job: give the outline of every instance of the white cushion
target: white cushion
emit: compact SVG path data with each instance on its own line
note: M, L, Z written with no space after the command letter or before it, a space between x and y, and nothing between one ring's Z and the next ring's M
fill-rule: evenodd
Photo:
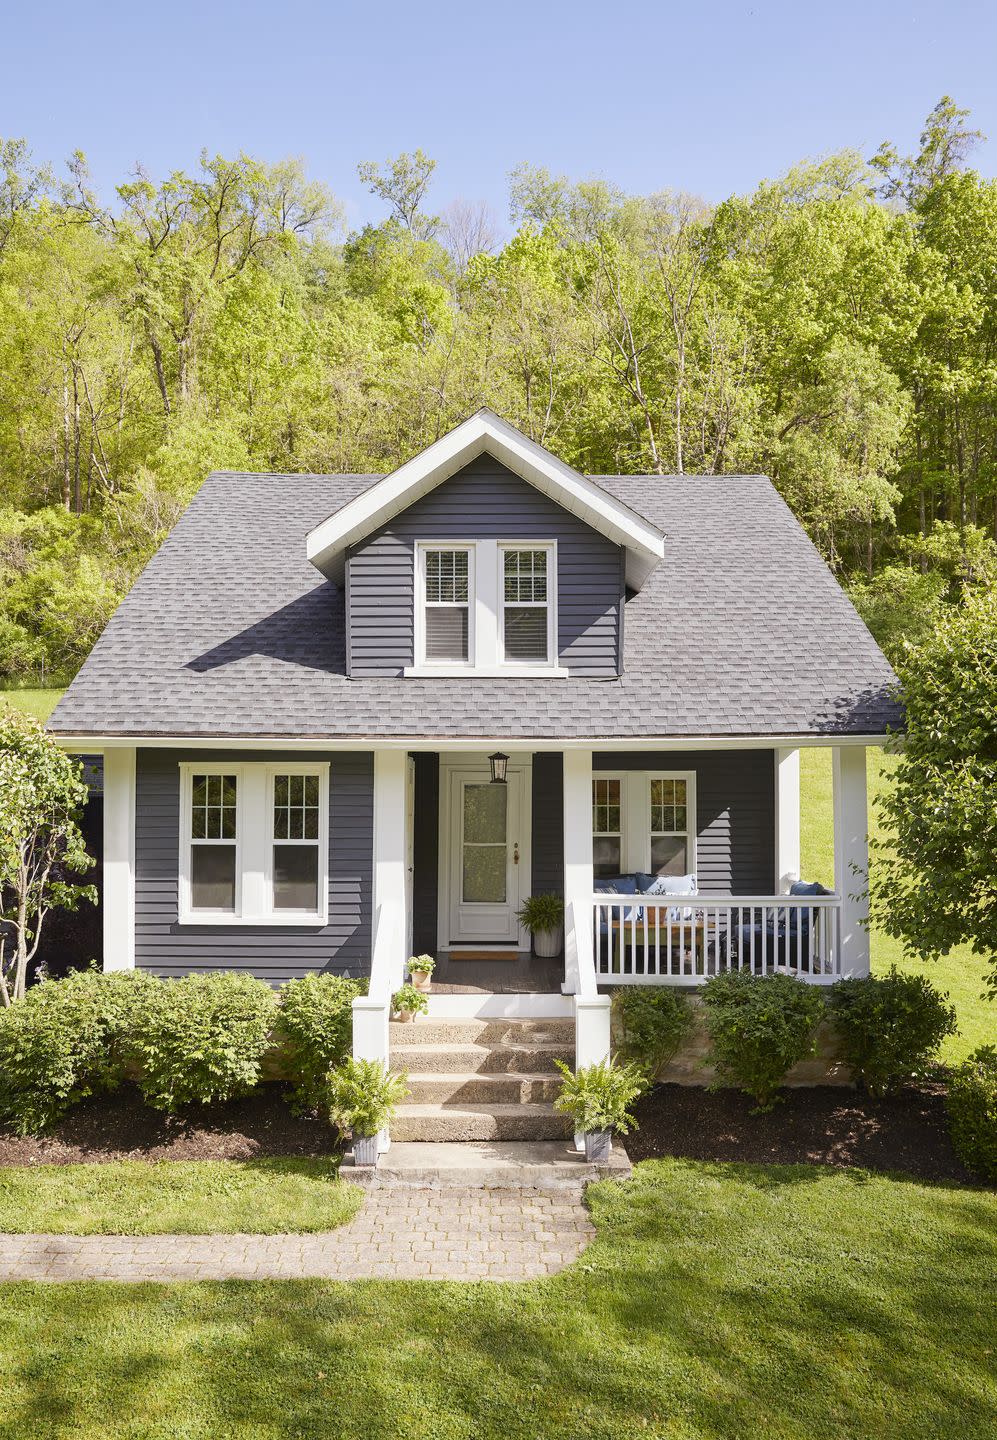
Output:
M654 879L645 894L650 895L667 895L676 896L695 895L699 892L696 875L686 875L684 876L659 876ZM692 907L683 907L681 915L679 906L673 906L668 909L668 921L690 920L694 917Z

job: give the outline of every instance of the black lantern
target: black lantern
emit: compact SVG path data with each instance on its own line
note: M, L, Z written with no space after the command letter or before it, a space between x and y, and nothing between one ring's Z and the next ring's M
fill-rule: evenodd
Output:
M496 752L489 756L489 761L491 772L491 783L506 784L508 756L500 752Z

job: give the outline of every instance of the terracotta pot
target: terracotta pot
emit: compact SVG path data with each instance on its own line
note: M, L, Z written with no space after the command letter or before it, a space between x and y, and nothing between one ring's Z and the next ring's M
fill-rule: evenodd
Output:
M558 927L552 930L538 930L533 932L533 948L538 958L555 958L560 955L563 948L563 927Z
M369 1136L355 1136L353 1138L353 1158L355 1167L367 1167L376 1166L378 1161L379 1139L377 1135Z
M611 1149L612 1135L611 1130L587 1131L585 1137L585 1154L587 1163L604 1164L609 1162Z
M430 992L431 986L432 972L410 971L411 982L416 990L426 993Z
M401 1010L396 1013L395 1019L403 1023L410 1023L414 1021L416 1012L408 1010Z

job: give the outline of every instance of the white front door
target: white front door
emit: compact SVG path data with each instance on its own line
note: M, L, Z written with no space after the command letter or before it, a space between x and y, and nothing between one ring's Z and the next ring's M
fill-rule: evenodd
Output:
M448 897L449 943L459 945L467 942L521 944L521 933L517 912L528 891L528 837L524 834L529 822L526 783L530 770L509 765L506 784L491 783L489 768L456 768L448 770L447 818L449 822L446 870Z

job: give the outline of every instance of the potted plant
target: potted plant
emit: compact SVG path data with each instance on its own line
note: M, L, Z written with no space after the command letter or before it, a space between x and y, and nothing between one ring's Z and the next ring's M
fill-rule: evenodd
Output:
M536 956L544 958L554 958L560 954L563 946L564 900L559 894L541 892L528 898L517 913L519 921L531 933Z
M377 1164L380 1132L386 1128L397 1104L408 1094L408 1078L406 1074L388 1071L381 1061L350 1058L331 1070L328 1077L329 1115L331 1122L342 1131L348 1131L352 1134L354 1165L359 1166L373 1166Z
M403 1022L412 1022L416 1014L428 1012L428 1002L424 995L411 984L405 984L392 997L392 1010L396 1018Z
M427 954L410 957L407 965L414 988L423 992L428 992L431 987L431 975L435 968L435 959Z
M611 1059L573 1071L561 1060L555 1062L563 1076L561 1092L554 1102L554 1108L572 1114L576 1133L584 1134L586 1160L592 1163L606 1163L610 1156L612 1131L627 1135L635 1122L629 1108L644 1090L647 1081L641 1068L634 1063L621 1064Z

